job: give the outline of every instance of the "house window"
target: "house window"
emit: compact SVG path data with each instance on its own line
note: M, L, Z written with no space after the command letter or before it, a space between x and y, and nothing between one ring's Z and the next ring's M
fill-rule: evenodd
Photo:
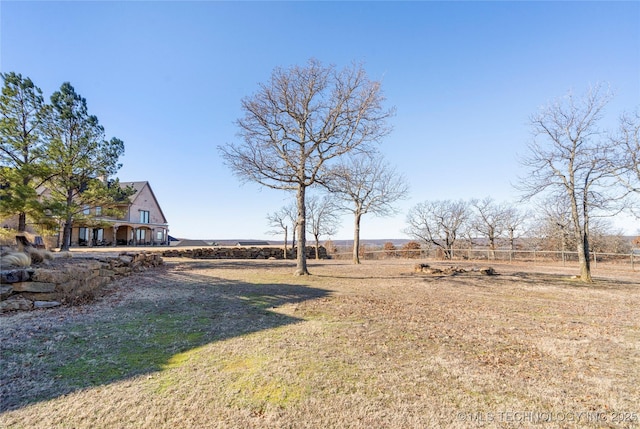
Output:
M156 240L158 241L162 241L164 237L163 238L163 233L162 231L158 231L156 234Z
M102 242L104 238L104 229L98 229L96 230L95 231L95 235L97 242Z
M144 242L145 240L146 234L146 230L144 229L137 229L136 237L138 242Z
M149 211L140 210L140 223L148 224L149 222Z
M90 207L87 205L85 205L83 209L83 213L86 215L89 215L90 213Z
M96 216L100 216L102 213L102 211L101 206L97 206L95 209L95 214Z
M80 227L79 230L79 239L87 241L88 239L88 228L84 227Z
M88 228L84 227L80 227L78 230L78 245L82 246L86 246L88 245L89 237L89 233Z

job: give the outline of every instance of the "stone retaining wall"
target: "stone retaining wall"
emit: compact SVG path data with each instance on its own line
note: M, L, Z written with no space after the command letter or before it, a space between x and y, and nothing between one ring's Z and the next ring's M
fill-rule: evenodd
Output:
M26 310L53 307L80 299L93 296L101 288L117 278L163 264L163 260L158 254L146 253L123 253L113 257L76 257L65 260L57 260L49 266L7 269L0 270L0 312L15 310Z
M274 247L265 247L261 248L255 247L208 247L210 248L185 249L173 248L162 253L162 257L182 257L198 259L284 259L284 253L282 248ZM310 246L306 247L307 259L315 259L315 247ZM327 250L321 245L319 251L320 259L327 259ZM296 255L295 252L288 249L287 259L295 259Z

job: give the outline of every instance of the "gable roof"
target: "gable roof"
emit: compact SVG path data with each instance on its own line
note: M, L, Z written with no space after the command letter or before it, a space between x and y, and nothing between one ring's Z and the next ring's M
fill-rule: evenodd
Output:
M163 220L163 223L168 223L160 205L157 200L153 191L148 181L135 181L133 182L120 182L120 186L123 188L130 186L135 190L135 193L129 197L130 203L133 204L144 188L148 187L149 190L158 209L159 210Z
M120 185L123 189L124 188L131 186L136 192L129 198L133 197L139 193L148 182L149 181L143 181L123 182L121 180Z

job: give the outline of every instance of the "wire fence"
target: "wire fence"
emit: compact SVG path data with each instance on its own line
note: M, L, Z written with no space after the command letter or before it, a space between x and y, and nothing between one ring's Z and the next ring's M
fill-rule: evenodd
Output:
M402 249L392 250L370 249L364 247L360 249L359 256L361 260L410 259L426 259L440 261L472 261L522 263L549 263L571 265L578 263L578 253L570 251L528 250L489 249L485 248L453 249L451 257L447 258L441 249ZM617 268L635 271L640 270L640 251L636 250L630 253L618 253L590 252L590 259L592 267L596 268L600 265L612 265ZM335 252L328 253L331 258L342 260L353 259L352 247L336 247Z

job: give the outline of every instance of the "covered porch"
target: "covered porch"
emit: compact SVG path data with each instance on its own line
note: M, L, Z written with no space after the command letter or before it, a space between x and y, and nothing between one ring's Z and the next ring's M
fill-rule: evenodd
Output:
M158 225L127 223L122 223L109 226L97 227L81 227L73 228L72 235L72 245L89 247L104 246L160 246L169 244L169 240L168 229L166 225Z

